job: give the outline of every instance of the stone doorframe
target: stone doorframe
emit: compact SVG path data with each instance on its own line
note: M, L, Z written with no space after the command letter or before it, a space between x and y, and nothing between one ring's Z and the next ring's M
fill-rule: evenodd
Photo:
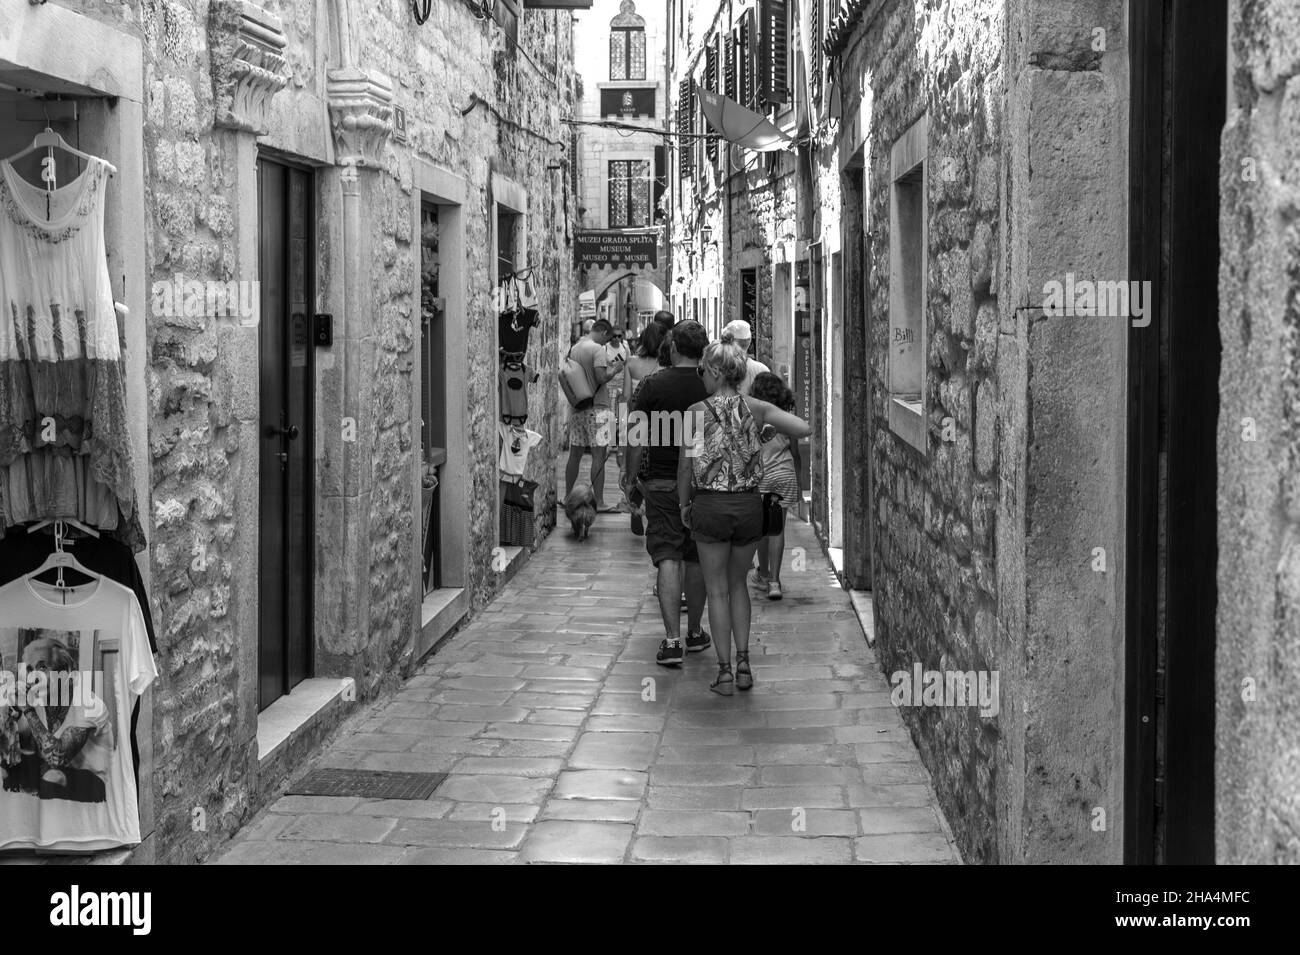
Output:
M520 216L516 229L516 269L521 262L525 267L528 262L528 197L525 188L515 181L494 171L491 175L490 216L488 226L492 239L490 266L491 282L490 291L495 291L501 278L498 273L499 240L498 229L499 215L503 210ZM499 481L493 480L494 496L494 521L493 548L500 539L500 486ZM500 419L499 389L491 386L492 434L496 434L495 426ZM493 346L490 359L495 369L499 347L497 315L493 314L490 318Z
M445 300L446 328L446 441L449 459L439 471L443 518L441 541L442 588L461 588L468 585L466 557L470 552L469 528L471 475L468 453L469 443L468 371L471 358L467 341L468 289L468 265L465 232L465 208L471 190L464 179L424 159L416 159L413 170L412 215L415 256L413 299L418 310L421 294L418 256L422 253L419 245L421 205L427 201L440 206L440 254L443 264L439 287ZM424 412L420 407L423 340L417 334L411 394L413 428ZM413 543L417 557L412 563L413 585L421 603L424 596L421 569L423 547L421 513L417 507ZM420 503L422 462L416 453L413 463L412 485L415 503ZM419 329L419 321L412 321L413 327Z
M273 122L272 98L287 85L286 38L279 17L247 1L215 13L209 26L217 132L225 131L233 161L237 213L239 278L258 276L256 162L260 148L279 151L317 167L318 219L330 239L330 261L318 263L317 309L334 316L334 346L318 354L315 388L317 482L315 505L316 552L313 645L314 674L361 679L359 652L369 620L369 450L374 427L364 395L373 359L373 307L367 277L371 248L367 216L385 147L392 130L392 84L384 75L355 67L347 3L337 0L325 4L331 56L339 65L326 73L322 98L310 97L312 105L291 130ZM223 329L223 348L249 359L232 363L241 447L258 447L258 328ZM258 720L255 686L258 670L258 640L244 640L239 648L239 715L232 731L240 744L257 736ZM239 633L258 633L257 535L244 533L236 546L241 578L251 599L236 601L232 612ZM244 462L236 508L238 527L258 527L259 471L256 457Z
M131 453L135 466L135 490L146 538L152 529L151 473L147 431L149 418L146 385L146 327L150 298L146 283L146 212L143 157L143 59L140 41L100 21L53 4L34 6L26 0L0 0L0 68L30 73L32 85L79 98L81 147L110 160L118 169L107 189L104 227L113 297L131 309L125 324L126 405ZM142 844L131 853L135 861L150 862L154 852L155 809L152 776L154 757L152 690L141 698L137 737L140 760L139 814ZM136 557L147 589L152 575L148 549Z

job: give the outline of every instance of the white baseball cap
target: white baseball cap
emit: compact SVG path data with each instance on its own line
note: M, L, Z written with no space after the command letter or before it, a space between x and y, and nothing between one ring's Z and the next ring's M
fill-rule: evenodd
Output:
M734 320L725 325L721 332L730 334L735 341L747 341L752 339L752 331L749 323L743 320Z

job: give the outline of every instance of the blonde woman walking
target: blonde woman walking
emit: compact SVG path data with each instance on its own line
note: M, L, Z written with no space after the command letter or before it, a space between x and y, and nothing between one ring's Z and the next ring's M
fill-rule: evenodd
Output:
M679 458L678 491L684 521L695 541L706 588L709 617L719 670L709 689L722 695L731 695L734 687L746 691L754 685L749 660L751 605L746 578L763 535L760 484L763 472L761 430L768 425L778 432L797 439L810 435L811 427L801 419L765 401L740 394L739 389L746 377L748 357L725 330L720 341L706 346L698 371L709 397L690 406L687 413L688 451ZM735 673L732 669L732 643L735 647Z

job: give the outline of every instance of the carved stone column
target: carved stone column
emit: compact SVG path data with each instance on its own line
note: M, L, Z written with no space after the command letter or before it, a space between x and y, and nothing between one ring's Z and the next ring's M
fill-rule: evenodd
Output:
M336 164L343 166L377 166L385 143L392 133L393 107L393 84L381 74L352 67L330 70L327 81L327 95L336 150Z
M266 119L268 105L272 97L288 83L288 72L284 53L287 43L279 18L260 7L244 1L224 26L229 40L214 51L214 88L217 126L262 135L268 131ZM230 49L229 59L222 63L221 52Z
M333 675L351 675L365 695L373 691L374 673L367 670L365 652L370 624L371 524L371 458L374 428L371 388L374 372L375 301L368 275L373 255L371 231L383 153L392 131L393 93L392 83L381 74L346 66L328 72L326 91L334 144L342 222L337 225L332 267L342 282L342 314L335 314L334 367L322 381L324 405L342 417L342 430L332 421L321 436L328 466L341 469L337 498L324 503L324 538L330 542L320 564L322 604L328 621L323 638L324 649L331 662Z

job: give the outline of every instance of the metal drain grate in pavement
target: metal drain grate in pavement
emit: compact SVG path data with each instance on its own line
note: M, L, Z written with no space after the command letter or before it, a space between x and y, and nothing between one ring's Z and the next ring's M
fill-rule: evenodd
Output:
M427 800L446 777L446 773L397 772L326 768L314 770L287 790L286 795L354 797L381 799Z

